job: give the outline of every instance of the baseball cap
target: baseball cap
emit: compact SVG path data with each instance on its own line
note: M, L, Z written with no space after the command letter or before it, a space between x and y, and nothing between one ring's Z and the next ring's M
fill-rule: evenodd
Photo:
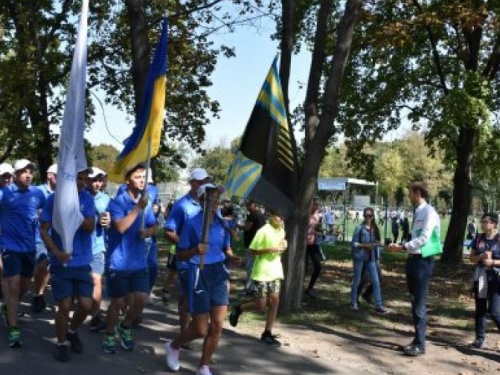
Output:
M198 188L197 193L198 198L199 198L205 194L208 187L209 188L216 189L216 187L214 184L210 183L205 183L207 184L204 184Z
M0 166L0 175L2 175L7 174L7 173L12 175L14 173L14 169L13 168L10 164L6 163L1 163Z
M57 174L57 164L53 164L48 168L47 173L50 173Z
M89 178L93 179L99 177L97 176L102 176L102 177L106 176L106 172L97 167L91 167L90 170L89 174Z
M196 168L191 171L188 181L194 181L192 180L201 181L211 177L204 168Z
M35 164L32 162L26 159L19 159L21 160L17 160L14 165L14 171L16 172L24 169L28 167L35 169Z

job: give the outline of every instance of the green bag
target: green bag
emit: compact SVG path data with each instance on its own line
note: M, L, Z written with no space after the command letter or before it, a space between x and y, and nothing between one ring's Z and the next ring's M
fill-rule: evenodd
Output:
M442 253L443 252L440 240L440 236L436 226L432 232L429 240L425 245L420 248L423 259L424 258L431 256L438 255ZM420 233L416 235L418 236L421 232L420 230Z

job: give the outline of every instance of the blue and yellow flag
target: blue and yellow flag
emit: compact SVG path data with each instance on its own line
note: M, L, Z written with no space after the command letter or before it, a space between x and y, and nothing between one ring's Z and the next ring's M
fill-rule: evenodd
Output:
M297 183L297 169L296 148L289 124L280 80L278 72L278 60L276 56L262 88L242 138L239 149L235 151L235 158L229 168L225 184L226 191L230 194L250 199L264 206L277 212L285 218L290 216L295 208L295 198Z
M160 139L165 109L166 80L167 66L168 40L168 21L163 17L161 34L149 72L141 105L136 123L131 135L125 142L124 148L118 157L110 173L110 179L117 181L122 181L126 172L140 163L147 161L149 143L151 140L151 152L150 157L154 157L158 152L160 144Z

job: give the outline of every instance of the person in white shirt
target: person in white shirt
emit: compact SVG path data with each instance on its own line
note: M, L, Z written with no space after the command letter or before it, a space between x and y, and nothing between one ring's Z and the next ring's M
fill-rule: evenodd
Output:
M409 189L409 198L414 206L414 211L413 220L411 228L411 240L402 244L389 244L388 251L406 251L408 254L406 265L406 273L407 285L410 293L413 319L413 323L415 328L415 337L411 344L404 348L404 354L411 356L419 356L425 354L425 345L427 321L427 308L426 306L430 281L434 267L434 260L433 256L423 257L421 248L429 242L433 231L437 231L438 237L440 232L440 221L439 216L434 208L426 202L429 196L426 182L416 181L410 184Z

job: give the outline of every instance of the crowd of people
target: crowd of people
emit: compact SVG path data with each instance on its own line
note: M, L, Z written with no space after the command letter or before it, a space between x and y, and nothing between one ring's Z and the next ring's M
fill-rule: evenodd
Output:
M157 240L158 213L157 204L158 190L151 181L146 182L147 167L141 163L124 172L124 183L113 198L106 193L106 172L94 167L79 171L76 181L82 222L74 237L72 249L63 249L61 237L53 225L54 193L57 188L57 165L48 168L45 184L32 186L36 165L22 158L13 165L0 164L0 222L1 226L3 303L1 309L7 329L8 345L19 349L23 343L17 320L23 313L18 306L33 282L32 313L40 313L46 306L44 294L49 282L57 310L55 317L56 345L53 356L59 361L68 362L71 352L81 352L84 348L77 332L88 317L90 330L105 333L101 349L108 354L134 349L133 328L142 322L142 314L158 274ZM209 365L219 341L229 305L229 270L242 262L232 251L232 245L242 230L247 276L243 293L245 300L235 303L229 311L229 323L235 328L242 314L251 311L266 311L267 315L261 338L263 344L278 347L282 344L273 329L278 309L280 288L284 275L281 258L287 247L283 218L271 209L263 211L251 200L245 201L248 214L245 221L237 220L231 200L221 198L221 190L203 168L194 168L188 177L190 191L171 205L163 223L164 235L170 244L167 275L163 283L162 296L166 302L177 277L179 288L178 298L179 334L165 344L166 364L171 371L179 371L180 349L191 349L190 343L196 339L204 339L197 375L211 375ZM386 314L381 289L380 249L385 246L388 251L403 251L407 253L406 274L415 331L414 339L405 349L405 355L417 356L425 353L427 318L427 296L436 253L430 245L440 230L440 220L434 208L427 203L428 191L424 182L413 182L409 188L409 197L414 206L411 233L403 235L401 242L382 240L372 207L363 209L363 221L357 225L352 236L353 276L350 297L351 310L358 310L359 299L374 300L375 313ZM482 234L472 239L470 260L477 265L473 290L476 301L476 347L482 348L485 340L485 320L487 311L500 329L500 284L495 266L500 262L499 237L496 231L498 215L485 214L481 220ZM310 298L319 298L314 287L321 274L324 257L320 240L333 222L322 213L319 200L315 198L310 206L305 265L312 263L313 270L304 293ZM101 306L104 288L110 300L104 315Z

